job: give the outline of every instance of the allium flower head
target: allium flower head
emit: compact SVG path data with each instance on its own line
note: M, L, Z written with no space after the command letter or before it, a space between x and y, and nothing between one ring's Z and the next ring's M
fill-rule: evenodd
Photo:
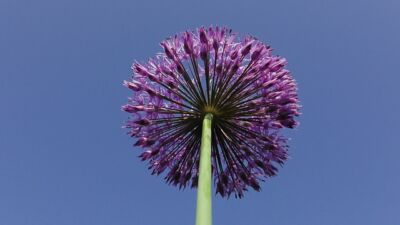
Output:
M285 67L286 59L272 54L272 49L255 38L250 36L239 38L227 28L214 27L201 28L195 31L188 31L169 38L161 42L163 52L143 63L135 62L132 67L134 74L131 80L125 81L124 85L133 91L133 97L121 108L132 115L126 124L131 136L137 138L135 145L145 149L140 155L142 160L147 160L153 175L166 172L166 181L181 188L197 186L200 144L203 118L208 113L212 113L212 173L217 193L224 197L232 194L240 198L249 186L259 192L260 188L259 182L276 174L278 165L282 165L287 158L287 139L278 132L283 128L294 128L297 124L295 117L299 115L299 105L295 81Z

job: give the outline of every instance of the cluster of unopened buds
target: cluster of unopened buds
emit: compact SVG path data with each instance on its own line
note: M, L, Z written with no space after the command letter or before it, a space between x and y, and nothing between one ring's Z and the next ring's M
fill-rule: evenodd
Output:
M276 174L278 165L282 165L287 158L287 139L279 133L282 128L294 128L297 124L295 119L299 114L299 104L296 85L289 71L285 69L286 59L272 55L272 49L253 37L238 37L227 28L211 27L181 33L161 42L164 52L158 54L144 63L135 62L132 67L134 74L131 80L125 81L124 85L133 91L133 95L123 109L131 115L126 125L131 136L137 138L136 146L141 146L144 150L139 156L148 162L153 174L160 174L166 171L166 181L181 188L197 186L202 120L206 114L213 114L212 137L212 172L217 193L224 197L233 194L240 198L249 186L259 192L260 188L259 182Z

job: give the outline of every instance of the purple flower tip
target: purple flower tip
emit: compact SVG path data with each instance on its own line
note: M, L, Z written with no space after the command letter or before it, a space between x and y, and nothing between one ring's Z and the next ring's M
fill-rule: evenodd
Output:
M199 29L199 34L200 42L204 44L207 44L208 42L208 41L205 29L203 27Z

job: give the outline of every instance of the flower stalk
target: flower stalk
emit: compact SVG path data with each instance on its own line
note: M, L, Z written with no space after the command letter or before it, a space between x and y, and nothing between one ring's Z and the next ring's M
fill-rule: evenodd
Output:
M211 146L212 122L213 114L207 113L203 119L200 153L199 177L198 180L197 201L196 216L196 225L212 225L212 207L211 184Z

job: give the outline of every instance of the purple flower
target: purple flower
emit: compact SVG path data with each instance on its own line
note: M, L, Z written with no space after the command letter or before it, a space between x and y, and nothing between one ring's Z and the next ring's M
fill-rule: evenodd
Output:
M206 28L202 27L196 31L189 31L176 35L161 42L164 53L160 53L145 63L135 62L132 67L134 74L131 80L125 81L124 85L133 91L133 96L122 109L132 115L126 124L131 136L137 138L135 145L143 147L144 151L140 156L142 160L147 160L154 175L166 172L166 182L181 187L197 187L200 143L203 117L208 113L213 114L212 131L212 172L217 193L224 197L233 194L240 199L249 186L258 192L260 188L259 182L277 174L277 165L281 165L287 160L287 139L279 134L282 128L293 128L298 124L295 119L299 114L299 104L296 85L289 71L285 69L286 59L272 54L272 49L255 38L248 36L240 39L227 28L214 27Z

